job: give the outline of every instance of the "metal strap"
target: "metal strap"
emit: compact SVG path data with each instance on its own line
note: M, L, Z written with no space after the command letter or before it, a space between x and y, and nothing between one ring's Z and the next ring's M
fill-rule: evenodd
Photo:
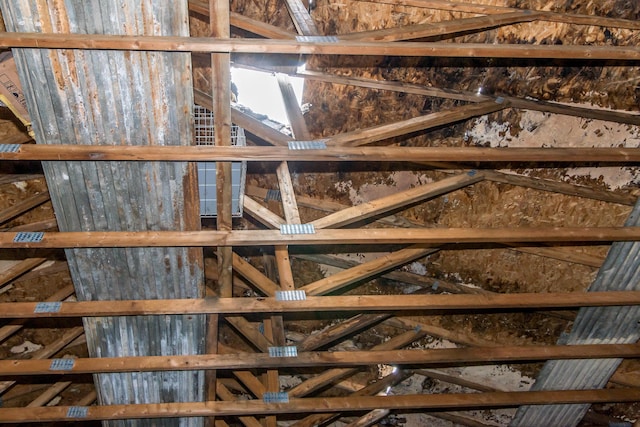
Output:
M60 311L61 306L61 302L39 302L41 303L37 303L35 309L34 308L34 313L56 313Z
M314 225L309 223L310 224L280 224L280 230L281 234L315 234L315 229Z
M18 232L15 236L13 242L16 243L34 243L41 242L44 236L44 232Z
M281 346L279 347L268 347L269 357L297 357L298 355L296 346Z
M288 403L289 401L289 397L287 392L265 392L263 395L263 402L266 403Z
M295 140L293 141L288 141L288 146L289 150L323 150L327 149L326 140Z
M306 300L306 292L303 290L287 290L283 291L276 291L275 297L277 301L301 301Z

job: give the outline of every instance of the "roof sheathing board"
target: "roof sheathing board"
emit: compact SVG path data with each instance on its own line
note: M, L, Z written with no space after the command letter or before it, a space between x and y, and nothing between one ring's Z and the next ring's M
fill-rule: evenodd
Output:
M190 55L185 53L80 51L22 49L14 51L38 144L149 145L173 145L190 144L192 140L191 110L193 105ZM178 230L197 229L199 222L195 169L186 163L68 162L45 162L43 165L60 230L68 231L117 230ZM67 255L78 298L84 300L159 298L194 298L203 296L203 263L201 250L188 248L146 248L124 249L68 249ZM46 2L1 0L0 4L8 31L100 34L167 35L188 36L187 3L156 0L110 2L75 0ZM95 357L137 355L197 354L204 351L205 316L157 316L147 317L84 319L90 355ZM96 375L99 399L102 404L196 401L203 399L203 371ZM149 425L151 421L112 421L108 425ZM181 419L179 425L201 425L201 418ZM153 420L154 425L177 425L174 420Z

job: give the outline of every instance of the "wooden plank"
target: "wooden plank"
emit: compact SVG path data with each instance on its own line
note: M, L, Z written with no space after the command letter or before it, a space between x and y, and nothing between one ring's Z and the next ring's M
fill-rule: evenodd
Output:
M234 253L233 256L233 265L235 272L243 277L251 284L259 290L265 295L270 296L275 296L275 292L280 289L278 285L265 276L248 262L238 255Z
M75 358L72 370L50 370L52 360L46 359L0 360L0 371L4 376L60 375L98 373L163 371L184 371L208 369L237 369L328 366L345 367L363 366L373 364L458 366L462 364L515 363L550 360L613 358L633 358L640 357L640 344L592 344L588 345L525 346L478 347L434 349L346 351L322 352L299 352L297 357L272 357L268 354L260 353L171 356L144 356L88 358Z
M513 24L538 20L543 15L540 13L533 13L529 11L517 11L470 18L456 19L431 23L408 25L392 28L360 32L339 36L340 40L394 41L408 40L433 37L452 36L457 34L481 31Z
M355 55L377 56L382 55L407 56L509 58L544 59L580 59L588 61L615 60L634 62L640 60L640 48L633 46L532 45L464 43L428 42L364 42L360 41L322 42L264 39L220 39L173 36L116 36L97 34L69 34L17 33L8 32L0 34L0 47L21 48L155 51L197 52L212 53L265 53L290 54Z
M399 161L422 162L534 162L575 163L617 163L630 164L640 162L640 148L588 148L584 147L530 148L519 147L507 148L463 147L410 147L388 146L365 147L333 146L320 150L290 150L285 147L234 146L230 147L200 146L185 147L163 146L152 147L138 146L111 146L27 145L16 153L0 153L0 160L58 160L145 161L283 161L345 161L382 162ZM341 143L357 145L404 134L410 130L405 127L401 130L393 129L399 123L383 125L387 130L377 136L375 127L331 137L328 143ZM489 104L483 104L472 110L464 109L467 113L480 114L489 110ZM433 113L441 117L450 114L460 118L461 109L444 113ZM425 123L431 121L424 118L416 119ZM450 117L438 123L444 124L449 121Z
M319 389L340 379L351 375L357 372L358 368L333 368L335 369L326 370L320 374L315 376L292 388L288 392L291 397L302 397L310 394ZM427 335L417 327L415 330L408 331L394 337L387 341L372 347L371 350L378 351L395 350L403 347Z
M598 257L587 254L576 252L570 248L558 247L557 248L540 246L534 247L519 246L512 248L517 251L559 260L588 266L595 268L600 268L604 260L604 257ZM507 248L511 246L510 244L506 244Z
M217 382L216 391L221 400L226 401L236 401L238 400L221 382ZM242 424L246 427L263 427L261 423L254 417L249 415L244 416L239 416L238 418Z
M272 341L263 334L258 331L256 327L255 327L242 316L225 316L225 320L237 331L241 334L256 348L262 352L268 352L268 348L275 345Z
M295 74L300 77L332 83L358 86L404 93L409 93L427 96L476 102L494 100L498 97L477 94L477 92L463 91L445 88L427 87L399 81L384 81L366 78L350 76L343 76L307 70ZM511 107L587 118L630 124L640 125L640 114L623 111L589 108L575 105L523 98L504 96L505 101L509 103Z
M0 224L4 223L27 212L32 209L50 200L49 191L44 191L44 192L34 195L0 211Z
M319 229L313 234L282 234L277 230L190 231L90 232L46 232L40 242L15 242L16 233L8 232L0 232L0 245L6 248L57 248L122 247L181 247L232 246L308 245L335 244L423 244L430 245L472 243L494 243L591 242L640 241L640 227L554 227L522 228L444 228L422 229Z
M357 205L326 216L311 222L317 228L336 228L362 221L372 217L380 215L402 207L407 207L413 204L448 193L484 180L483 172L479 172L475 172L450 177L437 181L422 185L384 197Z
M295 39L295 34L280 28L242 15L234 12L229 12L229 22L231 26L268 38ZM195 0L189 0L188 5L190 12L194 12L203 18L207 18L207 23L210 14L209 11L209 6L207 2Z
M371 314L369 315L359 314L351 318L329 327L316 334L309 335L306 339L296 344L298 351L311 351L319 349L345 336L353 334L358 331L377 323L391 316L391 314L383 313L381 314Z
M58 228L57 227L57 222L55 218L44 220L12 227L6 228L2 230L6 231L44 231Z
M446 0L376 0L375 3L400 4L415 7L428 8L461 12L485 14L498 14L511 12L528 11L524 9L514 8L502 6L477 4ZM554 22L560 22L585 25L604 26L616 28L640 29L640 24L636 21L602 16L555 12L532 10L527 10L532 13L542 13L541 20L548 20Z
M0 274L0 288L7 284L36 267L44 263L48 259L44 258L27 258L8 268L1 273Z
M377 395L387 388L392 386L405 379L407 375L401 372L395 372L380 379L350 394L349 397L368 396ZM314 427L325 424L327 422L340 416L340 413L320 413L318 414L310 415L290 426L291 427Z
M244 211L248 214L259 221L263 224L270 228L279 229L280 225L286 223L286 220L277 215L267 208L261 205L249 197L244 197L243 200Z
M45 392L41 394L35 399L30 402L26 407L40 407L45 405L67 388L73 383L69 382L57 382L49 387Z
M573 196L632 206L636 203L637 198L631 194L624 194L583 186L568 183L513 174L503 173L496 171L483 171L485 178L490 181L531 188L543 191L552 192Z
M367 427L375 423L383 418L389 414L391 410L383 409L375 409L346 425L346 427Z
M507 107L507 103L500 103L493 101L484 102L456 107L446 111L433 113L393 123L379 125L342 134L330 137L326 141L327 145L344 146L360 146L420 131L457 122L501 110Z
M68 417L70 407L66 406L34 408L0 408L0 423L38 422L49 421L86 421L110 419L185 417L250 415L288 413L341 412L374 410L379 408L398 409L445 409L463 407L470 409L481 408L510 407L524 405L631 402L640 400L640 389L607 389L600 390L543 391L533 392L446 394L387 396L370 396L296 399L287 403L266 403L256 400L237 402L195 402L92 406L88 407L84 418Z
M414 261L419 258L426 256L437 251L436 249L416 245L388 254L367 262L316 281L300 288L305 291L307 295L325 295L339 291L355 283L371 279L384 272Z
M15 319L0 328L0 343L18 331L23 328L27 321L26 319ZM65 299L74 293L73 285L68 285L55 293L45 300L45 302L55 302L60 301Z
M293 304L289 301L279 301L271 297L241 298L168 299L160 300L128 300L61 302L58 312L35 312L38 302L22 302L0 303L0 318L37 318L115 316L174 314L211 314L288 313L319 312L380 311L384 310L405 311L419 310L423 312L445 310L499 310L564 309L581 307L614 306L630 306L640 304L640 291L611 291L603 292L533 293L500 294L486 293L480 294L360 295L309 297Z

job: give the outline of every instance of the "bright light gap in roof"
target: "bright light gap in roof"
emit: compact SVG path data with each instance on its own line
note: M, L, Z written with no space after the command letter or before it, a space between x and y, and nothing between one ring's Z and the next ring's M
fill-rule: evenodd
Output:
M238 90L238 103L250 108L253 112L267 115L271 119L286 125L290 124L286 114L284 103L275 74L268 72L264 72L242 68L232 67L231 72L232 81L236 86ZM304 78L293 77L289 77L294 90L298 103L301 104L304 82Z

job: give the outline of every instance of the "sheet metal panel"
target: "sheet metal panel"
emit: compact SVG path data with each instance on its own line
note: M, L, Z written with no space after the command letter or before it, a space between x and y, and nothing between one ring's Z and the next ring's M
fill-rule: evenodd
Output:
M186 145L192 142L192 113L193 103L190 55L185 53L45 50L24 49L14 51L37 141L41 144ZM147 163L121 162L99 163L47 162L43 164L60 231L121 230L184 230L199 228L197 174L194 166L186 163ZM203 263L201 250L188 248L137 248L133 249L90 249L68 250L67 256L78 299L85 300L168 298L190 298L203 296ZM98 0L0 0L8 31L102 34L159 35L188 35L187 0L121 0L117 2ZM90 356L161 355L197 354L204 352L205 316L143 316L84 319ZM96 375L99 399L102 404L191 401L203 400L204 375L203 371ZM202 426L202 418L174 420L138 420L110 422L109 425Z
M559 344L575 345L580 344L615 344L636 343L640 337L640 329L637 324L640 317L640 307L634 306L624 307L581 308L570 333L561 340ZM531 390L588 389L603 389L623 359L575 360L551 361L545 363ZM589 291L640 290L640 242L616 242L612 246ZM545 426L571 427L579 424L591 405L543 405L519 407L511 427ZM626 221L625 226L640 226L640 199Z

